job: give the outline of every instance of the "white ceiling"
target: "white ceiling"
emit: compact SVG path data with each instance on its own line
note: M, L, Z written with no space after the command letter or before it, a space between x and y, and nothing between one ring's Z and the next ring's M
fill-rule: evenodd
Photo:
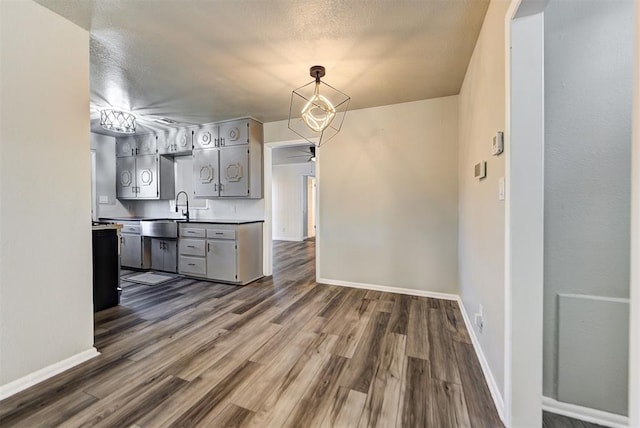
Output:
M144 115L166 117L187 123L203 123L244 116L252 116L263 122L287 119L292 90L310 81L309 67L316 64L325 65L327 72L324 81L351 96L350 110L450 95L458 93L490 0L421 0L407 1L371 0L286 1L246 0L166 0L144 1L116 0L35 0L91 32L91 102L93 107L117 106Z

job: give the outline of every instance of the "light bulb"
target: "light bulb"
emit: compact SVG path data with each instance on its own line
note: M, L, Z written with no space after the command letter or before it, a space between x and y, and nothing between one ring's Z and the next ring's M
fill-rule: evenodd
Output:
M307 103L301 112L301 116L304 121L310 128L316 132L321 132L328 127L335 117L336 113L335 109L331 102L325 97L319 94L320 81L317 81L315 87L314 95Z

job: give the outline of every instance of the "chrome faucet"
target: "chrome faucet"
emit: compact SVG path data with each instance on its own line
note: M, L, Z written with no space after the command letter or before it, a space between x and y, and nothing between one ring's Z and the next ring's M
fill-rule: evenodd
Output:
M182 209L182 215L186 215L186 221L189 222L189 217L190 219L189 212L189 204L188 195L185 191L181 191L176 195L175 206L175 211L179 213L179 208L178 203L180 194L184 194L186 199L186 211Z

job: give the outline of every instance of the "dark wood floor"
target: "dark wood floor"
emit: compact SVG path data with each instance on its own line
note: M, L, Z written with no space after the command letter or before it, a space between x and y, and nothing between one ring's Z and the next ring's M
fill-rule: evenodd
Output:
M547 412L543 412L543 428L604 428L603 426L571 418L564 416L551 413Z
M159 427L163 426L346 427L502 427L456 302L315 284L314 240L299 243L275 242L273 276L243 287L183 279L154 287L125 283L121 306L95 314L95 344L102 355L0 403L0 426L62 426Z

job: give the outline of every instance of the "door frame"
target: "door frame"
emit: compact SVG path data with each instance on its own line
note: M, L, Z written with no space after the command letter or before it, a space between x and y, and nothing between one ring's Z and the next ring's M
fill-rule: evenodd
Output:
M268 276L273 274L273 192L272 188L273 184L272 170L273 166L273 149L291 146L309 145L309 141L302 139L297 139L293 140L286 140L275 142L264 143L263 150L264 212L263 243L263 275ZM320 158L320 151L316 150L315 174L316 180L316 244L316 280L319 276L319 270L318 269L320 257L319 241L320 217L317 209L318 207L320 187L319 182Z
M512 95L523 89L512 76L512 27L522 15L531 16L540 15L538 32L544 29L544 13L548 0L511 0L505 18L505 107L506 201L505 224L505 349L504 422L507 427L542 425L536 422L542 413L542 302L543 284L540 279L542 274L541 269L528 279L525 275L532 270L517 261L522 258L522 245L532 245L527 251L536 258L537 265L543 251L540 233L542 205L539 193L535 194L535 202L529 204L530 212L525 212L526 202L521 197L534 186L538 193L540 186L544 184L544 170L540 168L540 158L523 163L522 155L528 150L541 154L544 149L544 138L536 137L540 124L533 121L526 126L517 122L517 109L529 102L531 106L544 101L544 93L525 92L525 98L512 99ZM635 2L634 89L632 135L631 242L629 374L629 426L640 426L640 3ZM520 154L512 151L511 136L528 129L535 134L530 138L517 140L527 144ZM527 218L533 222L525 232L517 229ZM521 335L527 332L534 335L523 340ZM544 71L544 56L539 63ZM539 119L544 122L544 111ZM533 284L533 289L526 287Z
M505 18L505 174L506 188L505 221L505 277L504 422L507 427L542 426L543 308L544 161L544 9L548 1L526 0L512 0ZM511 145L514 135L518 145Z

